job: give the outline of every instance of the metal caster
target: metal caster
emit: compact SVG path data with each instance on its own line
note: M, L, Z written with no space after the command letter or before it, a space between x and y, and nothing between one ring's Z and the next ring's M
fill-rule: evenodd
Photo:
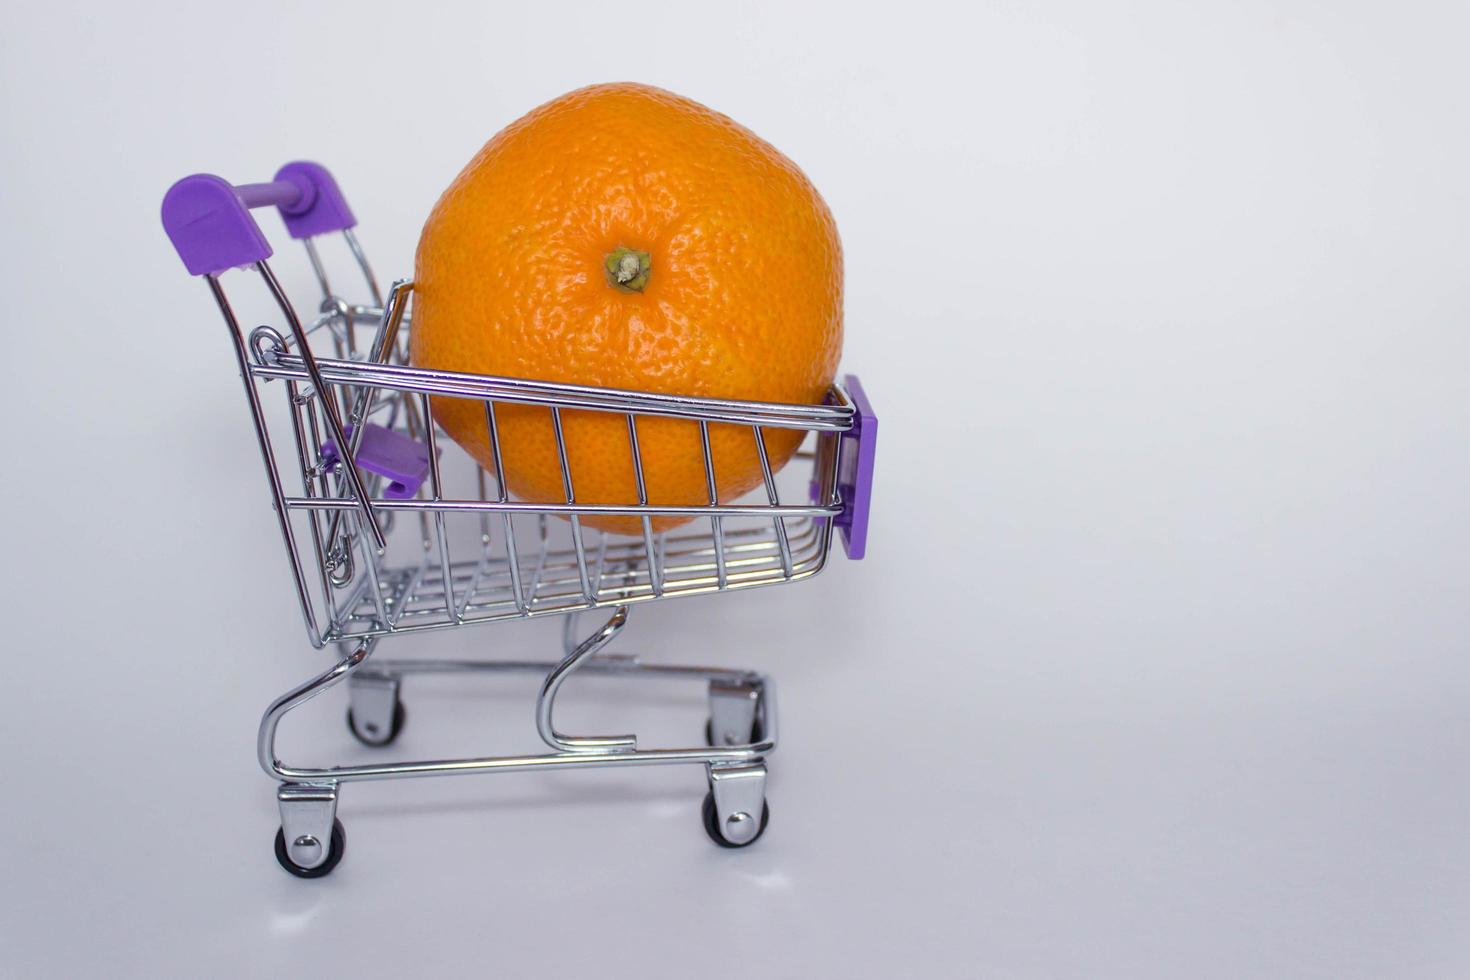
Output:
M762 836L769 822L769 806L765 799L766 768L762 763L750 765L728 766L711 766L709 772L711 787L703 802L702 812L704 827L711 840L722 847L737 848L749 846Z
M349 677L348 686L350 704L347 714L348 729L359 741L371 747L383 747L393 743L405 724L406 713L399 696L399 680L396 676L382 675L359 676L355 674Z
M332 786L313 786L284 783L277 792L282 824L275 837L275 854L282 867L293 875L304 878L319 878L329 873L340 863L345 852L345 830L336 816L336 788Z
M387 726L386 733L382 735L379 724L371 722L359 725L355 717L354 710L349 707L346 716L347 725L354 737L364 744L373 747L384 747L392 743L400 733L406 721L406 712L401 702L394 702L391 725ZM364 731L365 728L376 730L377 734Z
M705 744L711 747L726 747L758 743L764 738L763 725L757 717L752 726L746 739L731 737L731 741L716 743L713 732L713 719L707 720L704 730Z
M719 679L710 681L709 690L710 717L705 727L706 744L712 747L724 747L748 745L761 741L764 731L763 719L764 701L761 686L756 683Z
M334 819L330 836L330 848L328 857L322 864L309 868L296 864L290 855L301 848L299 840L288 847L286 841L284 828L278 829L275 840L275 855L281 866L290 873L300 878L318 878L329 874L340 862L345 852L345 830L340 821Z

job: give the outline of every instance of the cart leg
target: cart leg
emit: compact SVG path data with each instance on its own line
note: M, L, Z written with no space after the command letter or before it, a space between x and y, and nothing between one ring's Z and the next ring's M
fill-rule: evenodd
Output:
M744 680L714 679L709 682L709 697L710 719L706 734L708 744L714 747L724 747L745 745L760 741L762 734L761 715L763 691L758 683Z
M276 838L276 852L278 860L286 870L300 877L320 877L330 872L341 860L345 846L345 832L336 817L338 788L334 785L319 785L282 783L277 793L282 825Z
M348 676L347 686L349 697L348 726L355 737L368 746L381 747L389 744L397 737L403 726L405 714L399 695L400 679L398 675L385 672L366 673L360 670Z
M755 842L764 831L769 819L769 809L765 799L767 770L763 762L726 765L709 765L708 772L711 789L704 802L704 819L706 831L716 843L726 847L744 847Z
M560 752L588 752L611 753L623 751L631 752L636 749L636 737L632 735L598 736L567 736L557 731L552 722L554 702L561 685L568 676L612 641L625 626L628 618L628 606L618 605L605 625L579 644L575 644L571 616L564 631L564 648L568 648L567 654L547 675L537 700L536 721L538 732L546 743Z
M354 648L331 668L274 700L262 716L257 735L257 759L267 775L286 783L296 780L312 780L311 785L336 784L329 775L303 774L291 771L282 766L275 754L275 738L279 722L286 714L347 678L366 662L376 645L378 637L369 637Z

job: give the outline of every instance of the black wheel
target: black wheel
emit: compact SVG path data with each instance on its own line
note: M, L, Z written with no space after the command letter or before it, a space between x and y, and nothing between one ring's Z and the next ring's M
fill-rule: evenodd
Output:
M349 706L347 713L347 726L354 737L364 744L371 747L384 747L392 743L399 735L405 723L406 712L401 701L395 701L391 729L385 735L381 733L375 734L361 732L357 725L352 711Z
M702 810L704 827L711 840L722 847L731 848L747 847L759 840L763 836L769 821L769 805L764 799L759 827L754 837L749 841L739 844L728 841L720 832L717 813L712 791L704 798Z
M749 742L753 744L761 741L764 736L763 726L760 717L757 716L752 726ZM704 731L705 740L707 745L713 747L726 747L715 745L712 728L712 719L707 719Z
M330 873L341 861L345 852L345 830L340 820L334 820L330 841L330 852L325 862L315 868L305 869L294 863L289 857L283 828L279 828L275 838L275 854L279 863L285 870L298 877L305 878L320 878Z

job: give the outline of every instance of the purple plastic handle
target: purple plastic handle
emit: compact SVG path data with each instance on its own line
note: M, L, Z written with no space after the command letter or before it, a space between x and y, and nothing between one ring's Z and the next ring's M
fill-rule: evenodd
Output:
M288 180L282 180L269 183L238 185L234 188L237 195L247 208L267 206L294 207L303 195L302 188L295 182Z
M299 239L355 227L356 221L331 174L317 163L299 161L286 164L277 172L272 182L234 186L214 175L198 174L183 178L167 191L161 209L162 224L191 275L217 274L231 268L247 266L271 257L273 251L248 210L255 207L277 206L291 237Z
M869 524L878 422L877 417L858 378L850 374L844 377L844 384L856 410L853 427L841 436L842 446L838 483L844 510L833 521L842 534L845 551L849 559L858 560L864 558Z

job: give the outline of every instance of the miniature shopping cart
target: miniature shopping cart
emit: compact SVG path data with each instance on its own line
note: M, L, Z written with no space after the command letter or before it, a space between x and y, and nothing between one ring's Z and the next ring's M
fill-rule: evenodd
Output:
M605 651L636 603L782 584L812 577L824 567L835 532L852 559L865 550L877 422L856 377L831 386L823 405L788 405L686 397L431 370L407 364L412 283L397 281L383 298L353 231L356 221L327 170L299 161L283 167L271 182L238 186L202 173L177 182L163 198L162 222L190 274L204 277L228 327L301 610L312 646L339 650L335 665L273 701L260 721L259 763L280 785L276 855L283 868L300 877L325 876L342 859L346 838L336 815L339 785L350 781L464 773L680 763L704 765L710 786L703 805L704 828L718 845L743 848L760 837L768 822L765 758L777 745L775 692L770 677L752 671L646 664ZM543 754L315 767L287 765L276 756L276 729L286 713L346 680L349 731L368 746L386 747L405 725L399 685L405 673L485 671L544 672L535 708L535 728L552 751ZM574 670L697 680L708 684L709 714L704 746L642 749L633 735L574 736L555 728L553 710L558 690ZM494 461L501 459L496 406L537 406L550 416L566 493L557 500L512 500L503 483L449 443L435 425L432 396L481 402ZM372 656L382 638L478 624L546 616L564 617L562 657L549 662L383 659ZM578 502L563 434L563 412L609 412L624 419L639 503L613 505ZM709 502L685 507L649 504L638 440L640 419L682 419L700 435ZM302 241L324 298L318 316L303 323L266 261L273 253L248 209L276 206L291 236ZM751 432L764 484L742 501L721 501L710 449L711 426L740 426ZM223 287L224 272L253 268L281 321L244 332ZM340 232L366 282L370 305L348 304L331 287L317 242ZM763 436L771 428L806 433L797 465L774 473ZM589 515L630 517L642 535L608 535L582 523ZM577 630L578 613L603 609L609 618L589 632ZM668 518L695 519L664 532Z

